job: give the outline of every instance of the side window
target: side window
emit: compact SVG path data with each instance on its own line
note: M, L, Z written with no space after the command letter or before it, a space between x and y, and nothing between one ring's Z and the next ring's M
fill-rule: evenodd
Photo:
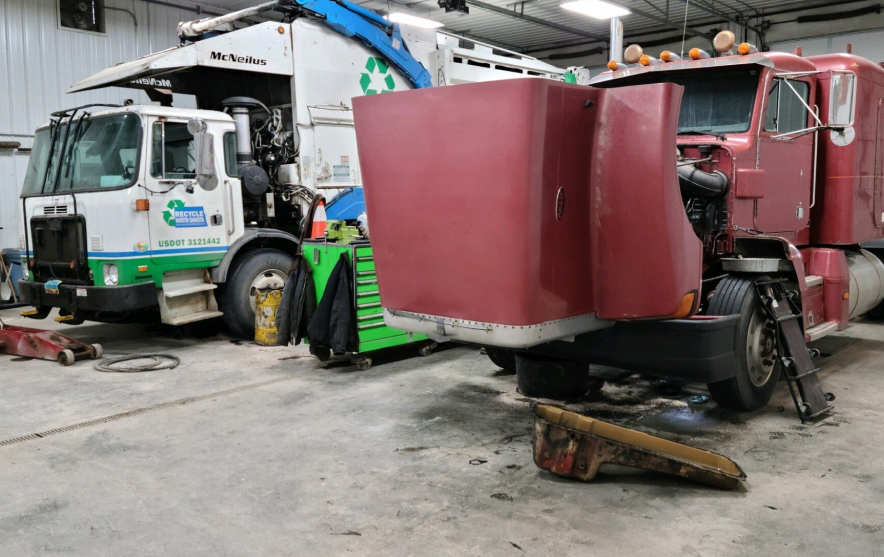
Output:
M782 79L775 79L768 94L768 102L764 125L764 130L780 133L787 133L807 128L808 112L805 104L809 104L809 84L805 82L790 80L787 85Z
M228 132L223 136L224 148L225 171L227 175L234 178L238 177L237 147L236 134L233 132Z
M153 124L152 135L151 175L156 178L171 179L192 179L196 177L195 167L194 136L188 132L186 123L174 122L157 122Z

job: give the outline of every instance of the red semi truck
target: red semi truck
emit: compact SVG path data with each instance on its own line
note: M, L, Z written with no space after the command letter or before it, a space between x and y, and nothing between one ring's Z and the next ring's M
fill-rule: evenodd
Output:
M356 127L381 295L388 326L487 347L495 361L513 369L515 360L545 358L611 365L654 375L705 382L718 405L740 411L760 408L768 402L781 372L777 329L761 305L755 284L762 279L783 279L794 296L806 342L847 327L849 320L867 313L881 315L884 296L884 250L874 245L884 232L884 68L858 56L839 54L807 57L777 52L759 53L745 42L734 51L732 41L715 58L695 48L684 61L668 52L658 59L632 56L636 64L612 63L586 87L540 79L502 81L354 99Z

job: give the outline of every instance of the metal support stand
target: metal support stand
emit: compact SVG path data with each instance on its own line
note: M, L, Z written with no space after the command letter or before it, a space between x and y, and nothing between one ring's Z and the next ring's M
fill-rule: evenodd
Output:
M835 399L834 394L824 392L818 376L819 368L815 367L811 357L812 353L807 347L804 335L799 323L802 313L794 302L795 293L786 291L784 284L785 279L761 280L755 285L764 309L776 324L778 339L778 355L783 366L790 392L802 423L817 417L834 409L829 403Z

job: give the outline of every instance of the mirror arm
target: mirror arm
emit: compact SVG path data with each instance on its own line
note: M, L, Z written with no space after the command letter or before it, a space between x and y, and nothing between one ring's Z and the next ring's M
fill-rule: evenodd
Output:
M817 126L824 127L821 121L808 104L796 90L789 82L791 80L787 79L782 79L790 89L800 101L809 113L813 116L817 123Z

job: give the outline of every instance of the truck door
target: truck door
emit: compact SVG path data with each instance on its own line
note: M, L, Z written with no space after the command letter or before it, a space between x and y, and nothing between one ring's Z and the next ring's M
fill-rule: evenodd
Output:
M765 183L764 196L756 201L755 229L767 233L779 233L798 232L808 226L814 173L815 134L811 133L787 139L773 139L778 135L807 128L812 124L805 103L810 105L811 83L807 80L790 79L787 84L783 78L774 77L769 84L759 135L759 168L764 169Z
M149 223L151 260L154 264L178 268L209 267L220 261L228 247L228 229L230 214L225 214L225 187L217 187L211 191L206 191L196 184L195 160L196 156L194 137L187 129L187 120L155 118L150 121L150 144L146 182L150 195ZM223 146L219 134L215 133L216 170L220 182L224 182L223 168L218 168L218 160L223 161Z

